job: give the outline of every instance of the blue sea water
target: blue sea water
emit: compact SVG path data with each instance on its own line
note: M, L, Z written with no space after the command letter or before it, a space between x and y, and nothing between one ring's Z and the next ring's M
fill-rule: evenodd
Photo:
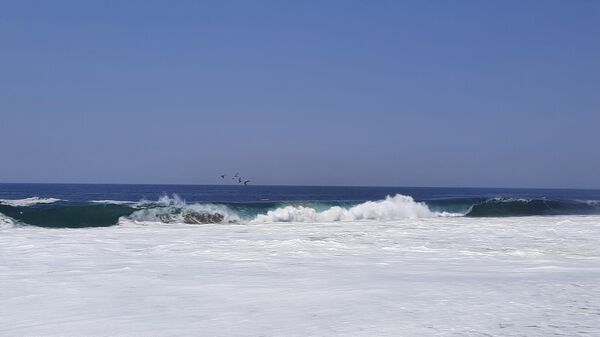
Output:
M497 188L448 188L426 187L355 187L333 186L266 186L251 185L247 186L235 185L140 185L118 184L0 184L0 199L19 199L36 196L42 198L57 198L72 202L85 202L93 200L121 200L125 201L156 200L162 196L175 194L190 202L258 202L267 199L271 201L362 201L382 199L388 195L402 194L410 196L419 201L459 198L543 198L559 200L600 200L600 190L570 189L519 189Z
M26 224L50 227L85 227L117 225L119 217L137 215L144 209L146 215L168 222L180 215L191 210L212 213L234 213L241 220L250 220L259 215L285 207L305 207L320 212L336 207L348 209L366 202L383 200L389 196L408 196L416 203L421 203L433 212L476 217L546 215L600 214L600 190L536 189L458 188L402 187L349 187L327 186L187 185L116 185L94 184L0 184L0 214L22 224Z

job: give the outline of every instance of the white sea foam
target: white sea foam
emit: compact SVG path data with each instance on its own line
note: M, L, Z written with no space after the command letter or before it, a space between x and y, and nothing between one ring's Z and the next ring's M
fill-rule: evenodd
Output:
M0 229L3 229L10 228L14 227L16 223L15 220L0 213Z
M51 198L29 197L31 198L17 199L0 199L0 204L17 207L30 206L38 204L48 204L57 202L62 200L61 199Z
M576 201L587 204L589 206L593 207L600 208L600 200L576 200Z
M173 196L164 195L160 197L157 201L147 200L148 199L143 199L133 204L137 207L162 206L183 207L187 205L186 201L180 197L176 194L171 195Z
M495 218L435 217L413 219L316 223L256 223L243 226L226 224L203 225L123 226L89 229L50 229L28 226L3 229L0 238L1 256L0 273L0 336L303 336L517 336L544 337L553 335L574 336L600 336L600 281L600 216L571 216Z
M117 200L113 200L107 199L109 200L92 200L89 202L93 203L102 204L106 204L123 205L136 204L136 202L128 201Z
M137 201L111 200L113 199L97 200L91 200L90 203L106 204L125 205L129 205L133 207L140 208L144 208L157 206L170 207L178 207L182 208L188 205L187 204L186 201L178 196L176 193L171 196L165 195L161 196L158 200L152 200L144 199Z
M508 203L515 202L528 203L534 200L530 199L524 198L522 198L500 197L495 197L488 200L489 201L504 202Z
M451 215L447 213L442 214L433 212L423 203L415 202L412 197L398 194L378 201L368 201L350 208L346 208L335 206L323 211L319 212L313 208L301 206L288 206L269 211L265 214L258 215L252 222L256 223L277 222L324 222L345 221L368 220L388 220L409 219L433 217L440 215Z

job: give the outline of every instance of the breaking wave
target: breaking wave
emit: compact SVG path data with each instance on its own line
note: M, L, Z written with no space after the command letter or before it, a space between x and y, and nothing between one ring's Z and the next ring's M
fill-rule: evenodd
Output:
M558 200L536 199L510 198L494 198L481 201L472 205L466 214L469 217L496 217L519 216L548 215L575 215L596 214L600 213L600 204L598 201L588 200L583 201L577 200Z
M76 203L61 202L55 203L60 199L48 198L30 198L0 202L0 228L12 227L16 224L58 228L102 227L115 225L164 223L169 224L185 223L192 224L236 223L245 224L288 222L336 222L370 220L386 221L391 220L425 218L449 216L486 217L497 217L550 215L600 214L600 202L595 200L561 200L498 198L452 198L423 201L416 201L410 196L397 194L381 200L361 202L335 201L274 202L268 201L237 203L188 203L176 195L162 197L155 201L143 200L136 202L112 200L98 200Z
M185 205L174 205L155 207L151 207L138 210L132 213L126 220L131 220L141 222L183 223L197 224L204 223L238 223L242 221L241 216L225 205L219 204L193 204Z
M289 206L268 211L267 214L259 214L252 222L258 223L271 222L324 222L343 221L366 220L388 220L421 218L426 217L434 217L440 215L431 211L425 203L415 202L412 197L398 194L392 197L389 195L386 199L378 201L368 201L350 208L335 206L320 212L311 207L297 206Z
M12 228L15 227L16 224L14 220L8 217L7 217L0 213L0 229Z

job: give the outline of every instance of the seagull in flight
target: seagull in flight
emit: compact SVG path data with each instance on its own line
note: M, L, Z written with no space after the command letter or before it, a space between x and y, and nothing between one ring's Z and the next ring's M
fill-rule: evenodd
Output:
M242 178L239 174L240 173L236 173L230 178L234 181L239 184L244 184L242 185L247 186L251 181L252 180ZM220 179L226 179L224 178L228 175L227 174L223 174L219 176L222 178Z

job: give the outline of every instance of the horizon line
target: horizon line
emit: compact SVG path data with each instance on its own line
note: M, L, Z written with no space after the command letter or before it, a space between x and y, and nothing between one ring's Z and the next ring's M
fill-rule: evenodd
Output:
M376 185L306 185L284 184L253 184L244 187L249 187L253 186L260 187L335 187L362 188L412 188L425 189L429 188L436 189L499 189L516 190L520 189L525 190L583 190L598 191L600 188L550 187L483 187L479 186L469 187L447 186L398 186ZM227 184L173 183L92 183L70 182L0 182L0 185L16 185L20 184L25 185L29 184L30 185L114 185L147 186L151 185L158 186L241 186L236 184Z

